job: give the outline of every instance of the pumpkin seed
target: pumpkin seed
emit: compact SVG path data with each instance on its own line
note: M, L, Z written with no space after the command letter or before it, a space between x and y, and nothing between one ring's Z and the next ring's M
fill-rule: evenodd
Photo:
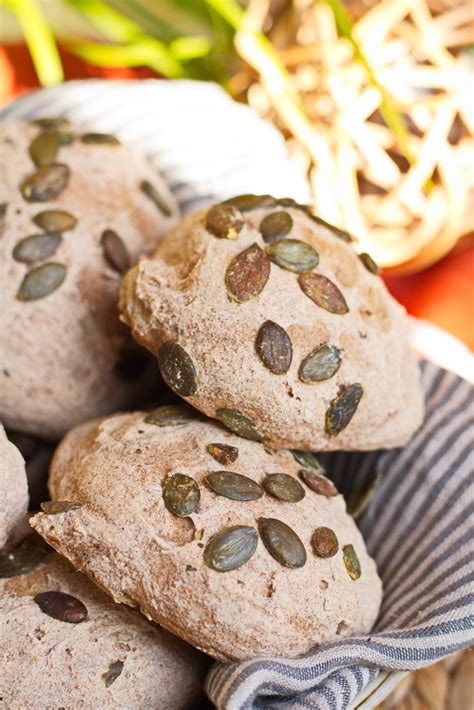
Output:
M64 117L44 117L42 118L33 119L30 123L39 127L44 130L55 130L71 125L68 119Z
M358 255L360 260L368 271L376 275L380 274L380 268L376 262L372 258L368 253L362 253Z
M276 201L278 205L286 207L290 207L301 210L306 211L309 209L309 206L298 203L294 198L280 198Z
M264 241L267 243L271 243L283 239L291 230L293 226L293 220L290 214L284 211L277 211L268 215L261 221L259 229Z
M196 412L185 405L174 405L172 404L159 407L146 416L144 421L149 424L155 425L159 427L174 426L178 426L187 424L196 421Z
M238 302L244 302L253 298L260 294L263 290L268 280L270 272L270 262L264 251L255 243L254 243L232 259L226 271L225 280L229 296L234 300Z
M332 482L327 477L310 470L304 469L299 471L299 476L311 490L320 495L327 497L333 497L338 495L338 491Z
M46 210L39 213L33 218L33 222L42 229L47 232L60 233L74 228L77 223L77 219L72 215L66 211L60 210Z
M227 572L235 569L248 562L255 552L257 547L258 539L257 532L253 527L243 526L232 526L217 533L210 538L205 547L203 554L203 559L206 566L218 572Z
M287 525L278 519L270 518L259 518L258 523L260 535L265 546L270 555L284 566L291 568L298 568L304 566L307 558L306 551L302 542L296 533Z
M68 146L72 144L74 140L74 135L70 132L62 131L58 131L58 134L59 144L61 147L66 146Z
M155 205L162 213L163 215L168 217L172 215L171 209L169 206L159 194L155 187L147 180L143 180L140 184L140 189Z
M117 362L114 367L114 371L120 379L126 382L132 382L142 377L148 368L150 361L148 353L138 347L130 346L126 346L121 349Z
M276 473L272 474L267 474L267 475L262 484L267 493L280 500L288 502L297 502L301 500L305 497L305 491L299 482L292 476L282 473Z
M308 244L300 240L292 239L282 239L271 244L266 248L266 252L271 260L283 269L298 273L306 272L310 271L318 265L319 261L319 256L315 250Z
M177 343L173 341L167 341L159 348L158 355L158 363L162 377L166 384L177 394L184 397L191 396L196 394L198 381L194 364L191 358L185 350Z
M120 146L120 141L116 137L110 134L101 133L93 132L82 134L81 138L81 142L85 144L103 145L112 146Z
M218 204L210 209L206 214L205 223L206 229L214 235L219 238L235 240L242 228L244 223L240 212L232 205L222 204Z
M86 607L80 600L73 596L59 591L48 591L36 594L34 599L40 608L42 612L58 620L70 623L80 623L87 619L88 612Z
M62 241L62 237L58 234L50 233L43 233L24 238L17 243L12 253L14 259L19 262L26 263L32 263L44 260L54 254Z
M223 204L229 204L234 206L241 212L251 211L259 208L275 206L275 199L269 195L264 195L244 194L225 200Z
M109 667L108 671L102 674L102 678L104 682L106 688L110 686L121 674L124 666L124 662L119 660L112 663Z
M50 131L41 133L33 139L29 147L29 154L36 166L40 167L50 165L54 163L60 146L59 134L55 131Z
M181 473L177 473L166 479L163 486L163 500L166 508L179 517L185 517L195 512L200 502L200 490L198 485L194 479Z
M8 552L4 551L0 552L0 578L9 578L22 575L28 573L37 567L51 550L44 545L42 541L36 539L36 536L33 535L26 538L12 551Z
M104 257L113 270L120 274L124 274L130 267L131 259L127 248L120 236L113 229L107 229L103 231L101 238L101 244L103 251Z
M245 438L255 441L260 441L261 437L256 430L256 422L251 418L247 417L237 410L225 408L222 408L216 411L216 417L229 429L233 432Z
M354 241L354 238L345 230L343 230L327 222L321 218L315 215L309 210L305 210L312 221L323 226L330 231L337 237L347 243L350 243Z
M207 475L206 480L211 489L218 494L234 500L243 501L255 500L262 497L264 492L261 486L254 480L244 475L229 471L215 471Z
M78 509L82 507L81 503L66 501L49 501L41 503L41 509L45 514L52 515L60 514L69 511Z
M347 513L356 519L362 514L369 504L377 488L380 481L380 476L379 472L376 472L373 478L359 490L351 493L346 499Z
M216 443L208 444L206 448L209 454L217 461L223 465L227 465L236 461L239 455L239 451L237 447L232 446L223 444Z
M139 605L139 603L128 595L124 593L119 592L112 595L114 602L124 604L132 608L137 608Z
M299 369L299 379L306 384L311 384L323 381L332 377L339 369L342 363L341 350L333 345L326 344L310 353L302 362Z
M341 388L340 392L336 398L331 402L326 414L326 430L329 435L336 436L348 425L355 413L363 394L362 384L356 383Z
M291 364L292 358L292 344L288 335L284 329L276 323L270 320L268 320L263 323L258 332L256 339L256 347L257 353L265 366L272 372L276 374L283 374L287 372Z
M334 556L339 550L339 545L337 537L332 529L325 527L319 527L314 530L311 541L313 550L316 556L323 558L329 558Z
M356 580L361 576L361 568L359 560L354 548L352 544L343 546L343 558L346 569L351 579Z
M33 173L27 176L23 181L20 188L23 198L29 202L43 202L55 199L62 193L69 183L70 175L69 167L63 164L53 164L46 166L40 167Z
M320 463L315 454L308 452L303 452L295 450L291 450L291 453L297 462L304 467L312 470L321 475L325 476L326 472L324 468Z
M332 281L321 274L312 273L310 274L301 274L298 278L298 282L302 290L315 304L328 311L335 314L343 314L348 313L349 309L344 297L339 289Z
M56 290L63 282L65 278L67 269L63 264L48 262L28 272L24 277L16 296L17 300L28 301L39 299L47 296Z

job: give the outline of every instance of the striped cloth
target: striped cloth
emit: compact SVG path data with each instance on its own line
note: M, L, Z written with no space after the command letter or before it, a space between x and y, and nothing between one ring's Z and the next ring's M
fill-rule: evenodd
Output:
M313 653L298 659L260 659L229 665L215 664L205 684L209 696L218 708L254 710L262 708L337 710L354 707L355 700L382 670L413 670L429 664L474 642L474 517L473 388L466 381L434 365L422 363L422 378L427 407L425 424L404 449L364 454L334 453L320 456L340 490L346 495L364 486L378 470L381 481L369 507L358 521L384 583L384 600L379 620L370 636L345 639L316 648ZM0 120L28 119L35 116L65 115L79 122L88 130L112 132L147 155L153 166L163 174L185 212L213 201L244 192L266 192L308 202L310 194L304 175L288 158L283 140L276 130L244 106L233 103L217 86L195 82L110 82L90 80L32 93L0 112Z

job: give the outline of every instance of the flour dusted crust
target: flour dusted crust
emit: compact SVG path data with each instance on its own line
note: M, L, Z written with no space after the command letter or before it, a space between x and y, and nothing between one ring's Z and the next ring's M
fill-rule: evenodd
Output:
M354 521L347 514L342 496L324 497L305 487L306 496L297 503L283 502L266 493L260 499L243 502L216 494L204 480L211 471L230 470L262 483L266 474L280 472L298 479L300 466L289 451L269 452L260 444L229 434L223 426L212 422L195 420L183 425L160 427L145 422L145 413L136 412L87 423L71 431L61 443L53 460L49 485L52 499L79 502L83 507L56 515L37 514L31 524L49 543L113 597L133 599L144 614L194 646L223 661L259 656L299 656L322 642L370 631L376 618L381 600L381 582ZM268 552L259 534L255 554L242 566L229 572L218 572L204 564L203 553L210 538L227 527L241 525L257 528L258 518L276 518L291 527L301 540L307 553L307 563L298 568L286 568ZM186 517L178 517L163 505L163 483L176 473L188 475L199 485L201 499L197 511ZM315 527L330 527L338 537L339 552L326 560L315 556L310 543ZM238 448L238 458L225 466L210 455L207 447L211 442ZM352 544L361 564L360 578L350 578L343 559L343 547Z
M28 507L28 487L24 460L18 449L9 441L1 424L0 425L0 549L2 549L10 538L14 537L16 532L21 526Z
M219 410L224 408L236 410L254 422L256 430L265 443L278 448L291 447L303 450L368 450L403 445L422 422L423 404L417 364L408 346L405 312L388 293L381 279L365 267L352 246L323 223L314 221L303 208L275 205L234 214L238 226L228 234L234 238L218 238L206 229L207 209L184 218L161 243L152 258L144 258L126 275L121 292L122 319L129 325L136 340L157 356L163 343L177 342L188 355L195 369L196 388L185 399L208 416L219 418ZM319 255L319 264L311 271L329 279L341 291L349 312L336 314L319 306L304 293L298 282L298 275L271 262L268 280L259 295L239 303L229 292L225 276L233 259L254 244L264 250L266 246L259 228L263 218L277 211L287 211L294 224L285 238L300 240L312 246ZM285 330L292 343L292 364L285 374L276 374L263 363L257 352L256 341L260 328L269 319ZM330 378L315 384L306 384L299 377L300 364L312 352L327 344L339 349L342 360L339 370ZM328 433L325 420L331 404L349 385L361 385L363 393L354 416L338 435Z
M121 145L87 144L81 141L82 130L76 126L66 126L63 130L76 136L71 144L60 147L56 160L70 168L69 184L57 198L44 202L28 202L21 194L21 183L36 170L28 152L30 142L42 131L37 125L5 123L0 126L0 232L0 299L2 306L0 320L0 416L6 427L52 439L58 438L74 425L94 416L100 416L136 402L138 396L147 386L142 372L147 369L141 354L134 373L131 363L136 351L125 327L119 322L116 304L121 276L104 257L100 239L104 230L113 229L129 250L131 264L144 252L150 252L175 221L177 213L176 203L161 179L140 156ZM75 227L62 233L62 242L52 255L35 264L21 263L13 258L13 250L22 239L45 231L31 220L45 210L65 210L78 220ZM48 262L63 264L68 269L63 283L46 297L30 301L18 300L17 295L25 275L35 267ZM166 217L138 186L143 179L151 182L172 211Z

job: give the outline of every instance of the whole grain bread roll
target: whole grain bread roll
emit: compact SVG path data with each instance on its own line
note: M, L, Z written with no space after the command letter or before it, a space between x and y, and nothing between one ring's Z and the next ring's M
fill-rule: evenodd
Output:
M271 452L260 444L229 434L220 424L195 419L192 409L176 405L157 409L152 413L122 414L78 426L67 435L54 455L49 485L52 499L65 502L63 514L38 513L30 523L49 543L113 597L133 600L145 615L216 659L226 661L258 656L299 656L320 643L371 630L381 602L381 584L373 561L368 555L361 535L332 483L317 472L315 462L304 468L289 451Z
M9 440L1 423L0 424L0 550L4 547L8 541L15 537L16 533L21 527L27 511L29 498L28 493L28 487L24 460L19 450Z
M200 691L204 667L203 657L189 646L148 621L137 612L122 605L116 604L60 556L50 550L43 550L33 542L24 540L7 562L0 556L0 617L2 640L0 646L0 694L5 710L16 708L99 708L106 710L153 710L157 708L187 709Z
M423 404L416 359L409 349L404 309L390 296L368 254L357 255L347 234L327 224L292 201L246 195L184 218L160 244L153 257L141 259L125 278L121 293L121 317L131 328L135 339L157 356L162 375L169 386L202 412L225 423L234 431L272 446L308 450L366 450L403 445L422 422Z
M77 423L129 406L137 406L140 394L147 389L147 372L155 370L119 321L116 303L122 274L143 253L152 250L176 219L176 203L161 179L142 158L110 136L82 133L78 127L42 121L38 124L0 124L0 268L1 300L0 331L0 417L8 428L55 440Z

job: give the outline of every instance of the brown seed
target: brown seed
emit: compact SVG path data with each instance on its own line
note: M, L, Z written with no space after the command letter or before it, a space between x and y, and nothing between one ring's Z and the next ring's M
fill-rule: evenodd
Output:
M236 240L244 224L241 213L232 205L226 204L218 204L211 208L206 214L205 223L206 229L218 238Z
M77 224L77 220L74 216L67 212L62 210L45 210L34 216L32 221L40 228L47 232L60 233L74 228Z
M259 229L265 242L270 243L283 239L291 230L293 226L293 220L290 214L284 211L277 211L266 216L260 223Z
M310 353L301 363L298 374L301 381L307 384L312 384L326 380L332 377L339 369L342 363L341 350L334 345L326 344Z
M47 296L56 290L63 282L65 278L67 269L64 265L52 262L48 262L28 272L24 277L16 296L17 300L28 301L39 299Z
M334 556L339 550L339 544L334 531L327 527L317 527L314 531L311 541L313 550L316 556L323 558L329 558Z
M173 341L167 341L159 348L158 355L158 363L162 377L166 384L177 394L184 397L196 395L198 382L195 366L191 358L185 350L177 343Z
M56 130L71 125L68 119L64 117L44 117L31 120L31 124L35 125L44 130Z
M290 568L298 568L304 566L307 558L306 551L302 542L296 533L287 525L281 521L273 518L259 518L258 523L260 535L265 546L269 553L279 562L283 565Z
M206 480L210 488L218 494L234 500L243 501L249 501L258 499L262 497L264 492L261 486L255 481L248 477L238 473L227 471L216 471L206 475Z
M198 485L194 479L181 473L177 473L166 479L163 485L163 500L166 508L179 517L186 517L196 511L200 501L200 490Z
M297 462L305 468L308 468L321 475L324 476L326 475L326 471L317 458L314 453L308 452L303 452L295 450L291 450L291 453Z
M159 194L155 187L147 180L143 180L140 184L140 189L155 205L162 213L163 215L168 217L172 215L171 209L161 196Z
M305 491L299 482L292 476L282 473L276 473L272 474L267 474L267 475L262 484L267 493L280 500L287 502L297 502L301 500L305 497Z
M360 253L359 256L360 260L368 271L376 275L380 274L380 268L368 253Z
M44 558L51 550L33 535L26 537L14 550L8 552L4 551L0 551L0 578L9 578L26 574L36 568L42 562Z
M227 465L236 461L239 455L239 451L237 447L232 446L223 444L216 443L208 444L206 448L209 454L217 461L223 465Z
M347 513L356 519L362 514L369 504L373 497L380 481L380 475L377 471L372 479L360 489L351 493L346 499Z
M46 614L60 621L71 623L80 623L87 619L87 609L83 603L74 596L58 591L47 591L35 595L34 599L42 611Z
M338 495L338 491L332 482L326 477L308 469L299 470L299 476L311 490L320 495L327 497L333 497Z
M111 268L120 274L124 274L130 267L131 259L127 248L120 236L113 229L107 229L103 231L100 242L103 250L104 257Z
M91 132L81 135L81 142L85 144L103 145L112 146L120 146L120 141L116 137L110 134Z
M70 177L70 172L69 167L63 164L54 164L38 168L34 173L28 175L23 181L20 188L23 198L29 202L45 202L54 199L60 195L68 185Z
M104 682L106 688L110 686L121 674L124 666L124 662L119 660L112 663L109 667L108 671L102 674L102 678Z
M6 217L8 207L8 203L1 203L0 206L0 237L3 236L3 232L5 227Z
M18 242L12 252L13 258L17 261L23 263L32 263L44 260L54 254L62 241L62 237L58 234L52 233L44 233L30 236L23 239Z
M236 207L241 212L245 212L264 207L270 207L275 205L275 199L269 195L263 195L246 194L242 195L236 196L225 201L223 204L230 204Z
M331 402L326 414L326 430L329 435L336 436L348 425L355 413L363 394L362 384L356 383L341 388L340 392L336 398Z
M247 417L237 410L225 408L222 408L216 411L216 417L229 429L233 432L245 438L256 441L261 441L261 437L256 429L256 421L248 417Z
M54 515L63 513L78 509L82 507L81 503L66 501L49 501L41 503L41 510L46 514L50 515Z
M334 314L343 314L348 313L349 309L343 295L335 284L327 278L320 274L313 273L309 274L301 274L298 278L298 282L303 292L317 305Z
M268 280L270 272L270 262L264 251L255 243L234 257L231 261L227 269L225 277L225 281L230 298L238 302L244 302L253 298L260 294L263 290Z
M284 329L276 323L270 320L268 320L263 323L258 332L256 339L256 349L259 356L265 366L275 374L283 374L287 372L291 364L292 358L292 344L288 335Z
M286 197L288 198L280 198L276 201L278 205L286 207L290 207L304 211L309 211L310 207L309 205L305 205L297 202L295 199Z
M272 243L265 250L272 261L282 268L286 270L298 273L309 272L319 264L319 256L312 246L305 242L295 239L282 239Z
M184 404L182 405L166 405L159 407L146 416L145 422L159 427L176 426L185 425L197 420L197 412Z
M54 163L60 146L60 141L58 132L54 131L46 131L48 132L41 133L33 139L29 147L29 153L32 160L37 167L47 166Z
M351 579L356 580L361 576L361 569L359 560L354 548L352 544L343 546L343 558L346 569Z
M242 566L254 555L258 542L258 538L256 530L252 527L244 526L232 526L221 531L210 538L205 547L203 554L203 560L206 566L218 572L227 572Z

